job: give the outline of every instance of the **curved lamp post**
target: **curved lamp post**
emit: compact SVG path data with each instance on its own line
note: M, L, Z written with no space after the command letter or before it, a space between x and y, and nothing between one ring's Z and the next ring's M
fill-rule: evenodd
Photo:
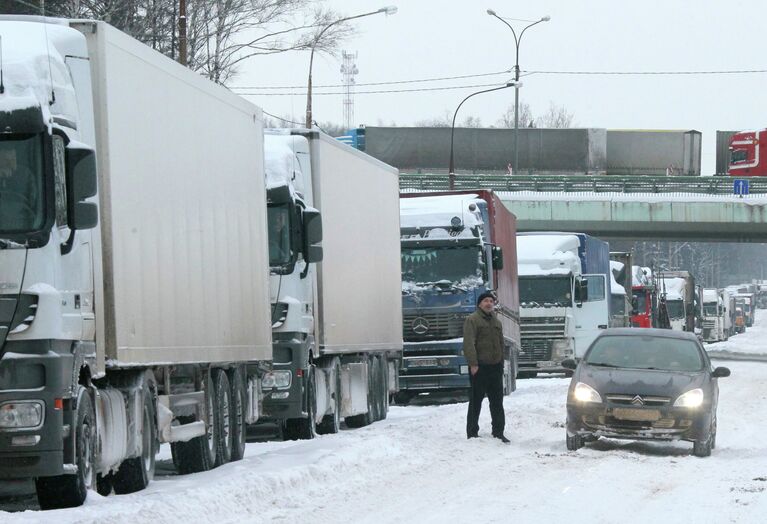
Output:
M519 48L522 36L526 30L542 22L548 22L551 17L547 15L523 28L518 37L516 32L512 26L492 9L487 9L487 14L493 16L501 21L511 30L514 37L516 51L514 71L515 73L515 82L518 83L520 74L519 59ZM514 154L514 160L513 169L518 169L518 133L519 123L518 119L519 99L519 85L515 90L515 109Z
M383 13L387 15L392 15L397 13L397 6L387 6L374 11L357 15L346 17L335 21L329 24L322 29L317 36L311 48L310 60L308 78L307 96L306 117L306 128L311 129L313 120L312 113L312 73L313 59L316 45L320 41L323 34L332 27L340 23L364 17Z
M502 86L475 92L465 97L457 106L452 120L451 129L450 151L449 164L449 189L453 191L455 182L454 163L454 135L455 123L458 112L461 107L468 99L480 94L501 90L516 86L516 82L509 82Z

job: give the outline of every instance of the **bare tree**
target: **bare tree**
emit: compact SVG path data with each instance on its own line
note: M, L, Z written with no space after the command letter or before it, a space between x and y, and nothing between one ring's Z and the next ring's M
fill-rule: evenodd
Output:
M534 123L535 121L529 104L523 102L519 104L519 120L518 124L520 128L529 127L534 127ZM510 105L497 122L498 127L507 128L515 128L515 117L514 106Z
M544 115L536 119L536 127L547 128L571 128L574 122L574 115L568 111L564 106L557 105L553 102L551 102L547 111Z
M320 35L321 31L342 17L324 6L321 0L187 0L187 65L215 82L226 84L236 73L242 62L252 57L313 48L319 52L334 53L341 40L353 34L354 28L348 23L337 23ZM105 21L174 59L178 59L178 0L47 0L46 14L53 16L88 18ZM7 0L0 3L0 11L10 13L41 14L38 0Z

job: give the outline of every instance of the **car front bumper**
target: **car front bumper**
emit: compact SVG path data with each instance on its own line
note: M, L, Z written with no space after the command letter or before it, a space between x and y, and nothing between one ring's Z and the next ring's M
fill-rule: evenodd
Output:
M702 441L708 438L711 430L713 413L710 405L697 408L654 407L638 408L621 405L601 404L579 404L567 402L567 432L571 435L575 435L629 439Z

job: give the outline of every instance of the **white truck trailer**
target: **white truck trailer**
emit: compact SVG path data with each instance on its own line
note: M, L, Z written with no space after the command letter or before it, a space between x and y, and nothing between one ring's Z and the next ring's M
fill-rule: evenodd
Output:
M274 370L266 376L263 385L265 416L278 422L286 439L308 439L319 433L338 433L341 419L353 428L386 418L390 394L397 392L398 367L402 357L402 324L398 170L317 131L295 130L269 130L265 136L271 273L271 291L274 350Z
M271 347L262 116L259 109L106 24L30 17L2 17L3 77L0 95L0 283L0 479L34 479L41 508L79 506L92 486L104 493L142 490L153 476L155 455L161 442L170 442L179 472L201 471L243 456L246 424L259 418L260 376L270 367Z

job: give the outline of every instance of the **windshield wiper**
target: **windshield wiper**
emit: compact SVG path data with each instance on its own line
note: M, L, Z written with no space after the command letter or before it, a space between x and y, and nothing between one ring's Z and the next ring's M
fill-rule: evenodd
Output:
M25 244L21 244L8 239L0 238L0 249L10 249L8 248L16 249L21 248L25 248L28 246Z
M604 367L615 368L619 368L620 366L612 364L601 362L589 362L587 361L586 363L591 366Z

